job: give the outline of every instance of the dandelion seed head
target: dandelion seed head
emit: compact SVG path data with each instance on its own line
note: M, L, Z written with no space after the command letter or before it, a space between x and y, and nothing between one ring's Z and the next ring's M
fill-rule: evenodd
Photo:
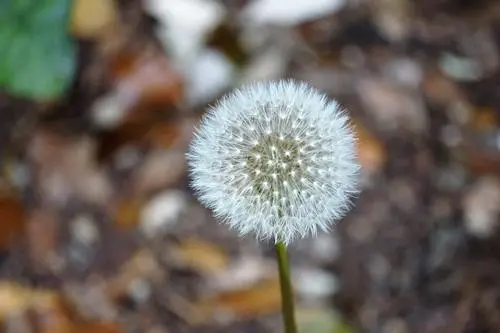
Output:
M295 239L314 233L319 229L326 230L349 210L352 198L358 191L357 183L359 167L355 152L355 139L344 112L335 101L328 100L326 96L307 84L292 81L258 83L244 87L226 96L204 116L191 144L188 156L189 167L192 179L192 185L201 202L213 210L216 216L242 234L253 233L259 238L279 240L289 243Z

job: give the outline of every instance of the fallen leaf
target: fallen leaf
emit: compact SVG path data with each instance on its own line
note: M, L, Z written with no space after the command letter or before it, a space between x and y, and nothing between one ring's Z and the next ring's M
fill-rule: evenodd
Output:
M139 169L132 175L133 179L134 193L140 196L146 195L164 188L171 186L185 176L186 168L186 163L185 152L182 150L176 150L166 151L162 149L151 152Z
M0 284L0 319L3 320L8 316L14 314L24 311L29 305L29 295L26 290L17 285L10 283L4 282Z
M95 158L96 152L95 139L87 136L65 136L49 128L42 128L33 134L28 150L28 155L33 164L38 179L37 190L42 200L57 205L65 205L70 198L77 197L85 201L97 204L105 204L111 194L111 186L104 169L100 168Z
M264 315L275 313L279 311L281 306L281 296L279 278L265 280L250 288L223 292L209 298L202 300L195 305L198 310L204 317L207 320L211 318L230 319L249 319Z
M172 66L165 55L155 50L147 50L139 54L120 54L111 61L109 75L114 86L111 92L97 100L92 109L92 117L95 124L103 128L113 128L125 122L137 124L147 123L150 127L166 114L165 111L178 103L183 95L183 85L181 76Z
M181 130L179 122L167 122L169 123L164 123L153 126L150 131L149 130L145 137L145 141L150 145L156 148L170 149L175 142L178 138Z
M110 158L112 158L115 153L123 147L130 146L139 145L151 128L151 124L137 124L123 123L115 128L101 133L98 140L99 144L97 152L97 157L98 161L106 161Z
M58 300L54 302L54 306L48 307L40 307L36 306L33 308L34 316L35 331L41 333L85 333L89 332L96 333L115 333L122 332L123 328L117 323L111 322L89 321L83 320L78 317L78 313L73 314L62 300Z
M15 283L13 283L4 281L0 283L0 321L4 321L7 317L15 314L19 314L31 308L44 309L53 309L60 306L60 299L58 295L52 291L39 289L37 290L31 289Z
M371 172L377 172L381 170L385 164L387 159L387 151L385 147L381 141L368 131L363 125L356 121L354 127L356 131L358 139L358 154L360 162L363 168Z
M430 71L425 74L422 87L425 95L430 101L436 104L441 105L448 105L451 103L461 100L463 95L458 85L449 78L437 71Z
M409 87L405 87L394 83L389 80L379 79L361 79L356 87L358 95L366 110L379 127L387 131L396 131L400 129L408 130L415 133L423 133L428 128L429 122L429 118L425 111L425 106L422 96L413 89Z
M500 155L496 149L490 149L482 147L476 142L466 143L462 156L460 158L469 171L477 175L495 175L500 176Z
M74 333L74 326L66 311L62 308L61 303L53 307L45 308L35 307L33 310L34 316L33 324L35 331L41 333Z
M74 36L87 39L97 39L105 33L117 23L118 11L115 0L73 0L70 29Z
M115 210L114 223L117 227L125 229L131 229L136 227L139 222L139 218L143 202L140 198L132 198L128 197L120 200L117 204Z
M86 333L90 332L95 333L118 333L123 331L123 328L118 323L110 322L88 321L83 321L78 318L73 318L65 308L60 304L58 307L41 309L35 310L35 331L41 333Z
M106 293L110 299L115 300L119 299L127 295L131 283L137 279L146 279L155 282L163 279L164 270L160 266L152 252L146 249L142 249L135 253L120 269L117 275L106 282Z
M497 127L497 123L498 123L496 114L495 109L491 108L481 108L475 110L472 114L471 124L471 128L476 131L483 132L493 130Z
M27 251L35 270L51 270L50 263L53 256L57 248L59 239L59 227L57 224L57 216L53 211L39 209L30 213L27 222L27 226L26 235L28 244Z
M7 250L12 240L23 232L25 228L25 217L24 210L22 204L18 198L10 197L0 197L0 250Z
M379 0L373 2L372 13L374 22L382 35L392 42L399 42L408 38L408 35L411 31L414 10L413 10L411 2L406 0Z
M123 331L123 327L120 325L116 323L108 323L104 322L102 323L85 323L74 325L77 326L73 329L72 333L90 333L88 332L97 333L118 333Z
M67 283L64 287L64 292L65 300L69 307L75 314L75 319L82 319L82 321L91 322L111 321L117 317L117 310L115 302L108 295L106 286L101 279L94 279L83 283Z
M228 269L229 258L227 254L220 246L198 238L188 238L170 249L170 253L176 262L181 265L197 271L202 274L214 275Z
M52 290L44 289L35 289L17 284L8 282L0 282L0 322L4 322L8 318L26 315L29 310L32 316L32 320L26 321L33 326L31 330L41 333L85 333L89 332L102 333L117 333L122 331L121 327L118 323L104 322L96 322L84 321L77 317L79 315L67 307L68 305L61 295Z

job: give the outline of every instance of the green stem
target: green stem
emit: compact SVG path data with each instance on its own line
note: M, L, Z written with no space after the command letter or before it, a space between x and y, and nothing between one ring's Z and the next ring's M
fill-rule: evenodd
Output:
M294 310L294 300L292 287L290 275L290 270L288 260L288 256L286 246L283 242L278 242L275 246L276 254L278 262L279 273L281 290L282 306L282 311L283 321L286 333L297 333Z

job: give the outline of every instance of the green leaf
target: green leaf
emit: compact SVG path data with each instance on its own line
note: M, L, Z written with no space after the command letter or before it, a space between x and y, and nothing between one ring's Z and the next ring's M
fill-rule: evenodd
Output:
M67 32L67 25L71 3L71 0L0 0L0 88L5 90L14 95L39 100L50 100L55 99L64 94L71 83L75 70L76 55L75 44Z

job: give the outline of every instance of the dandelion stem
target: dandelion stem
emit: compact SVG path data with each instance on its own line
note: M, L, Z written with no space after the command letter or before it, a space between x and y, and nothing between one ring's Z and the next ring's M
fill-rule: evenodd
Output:
M294 310L294 300L291 281L290 275L290 271L288 259L288 255L286 245L282 242L278 242L275 246L276 253L278 264L280 281L282 304L282 311L283 321L286 333L297 333Z

